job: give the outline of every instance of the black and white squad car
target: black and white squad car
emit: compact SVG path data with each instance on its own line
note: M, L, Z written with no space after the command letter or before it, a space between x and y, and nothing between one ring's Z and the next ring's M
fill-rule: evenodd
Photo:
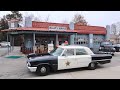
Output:
M66 46L59 46L54 50L49 53L45 54L30 54L26 57L28 57L27 63L27 67L31 72L35 72L39 75L44 76L44 75L48 75L50 71L54 71L68 69L83 67L87 67L92 70L96 69L97 64L103 64L110 63L112 58L112 55L106 54L94 54L88 47L72 45L73 46L70 45Z

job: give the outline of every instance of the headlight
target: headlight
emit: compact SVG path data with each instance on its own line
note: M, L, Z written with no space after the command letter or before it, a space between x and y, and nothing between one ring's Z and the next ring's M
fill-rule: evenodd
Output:
M113 50L116 50L114 47Z

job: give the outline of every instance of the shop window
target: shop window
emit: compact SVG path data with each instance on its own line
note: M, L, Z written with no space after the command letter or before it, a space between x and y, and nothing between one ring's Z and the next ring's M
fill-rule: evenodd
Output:
M83 44L83 41L81 41L81 44Z
M88 44L88 41L86 41L86 44Z
M79 44L79 42L76 43Z
M83 44L85 44L85 41L83 41Z

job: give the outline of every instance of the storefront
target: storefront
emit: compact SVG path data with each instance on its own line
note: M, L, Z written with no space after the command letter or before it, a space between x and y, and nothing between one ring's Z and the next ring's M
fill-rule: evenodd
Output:
M54 23L42 22L38 22L32 21L32 26L30 27L23 27L11 29L5 30L2 31L9 33L8 34L10 38L11 36L10 40L12 44L14 42L13 46L17 42L19 43L17 43L20 47L21 45L21 52L28 54L29 53L44 53L48 52L48 46L49 44L53 44L54 49L56 46L60 45L66 41L68 41L68 43L72 45L72 44L86 46L90 48L99 48L100 42L106 39L106 35L107 33L106 28L102 27L94 26L85 26L77 24L68 24ZM16 39L17 41L15 41Z
M72 35L71 37L72 43L70 44L75 44L83 46L86 46L96 51L97 50L98 50L100 46L100 42L104 41L105 40L106 40L107 35L106 37L107 32L105 28L104 27L94 26L80 26L78 27L79 26L75 27L78 28L74 30L78 32L77 33L76 35ZM79 28L80 27L82 28Z
M73 35L77 32L73 31L46 31L34 28L35 29L31 28L17 28L19 29L6 30L6 31L11 38L9 38L9 42L10 40L12 45L13 41L13 39L15 43L15 37L16 38L20 38L18 39L16 39L17 40L19 40L19 46L21 46L21 52L25 53L26 54L35 52L36 53L44 53L48 52L48 44L53 44L53 46L54 48L59 45L60 45L66 41L68 41L69 45L70 43L70 35Z

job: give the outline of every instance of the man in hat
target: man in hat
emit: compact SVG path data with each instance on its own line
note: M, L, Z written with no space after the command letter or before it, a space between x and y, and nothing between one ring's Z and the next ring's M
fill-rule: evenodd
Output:
M68 45L68 41L66 41L61 45L66 46Z

